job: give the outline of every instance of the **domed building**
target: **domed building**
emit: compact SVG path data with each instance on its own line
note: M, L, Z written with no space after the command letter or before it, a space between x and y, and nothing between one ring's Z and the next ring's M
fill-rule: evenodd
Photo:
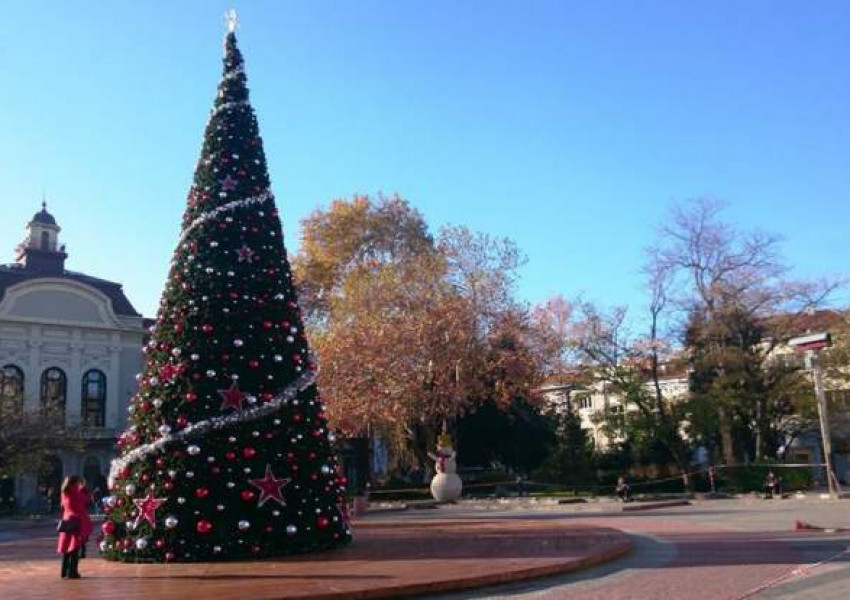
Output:
M128 403L137 388L135 376L141 368L144 321L125 295L120 284L66 269L67 252L58 239L61 229L44 204L27 225L26 237L18 247L15 263L0 266L0 399L6 409L36 412L46 406L57 407L66 424L79 429L84 440L81 450L58 452L49 456L46 468L39 474L34 473L0 481L0 495L8 506L12 498L19 507L41 508L51 494L57 494L61 477L70 474L83 474L93 487L104 484L117 434L125 424Z

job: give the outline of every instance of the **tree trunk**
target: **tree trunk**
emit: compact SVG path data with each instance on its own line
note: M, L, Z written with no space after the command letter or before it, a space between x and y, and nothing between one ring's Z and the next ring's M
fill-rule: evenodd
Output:
M409 439L410 445L410 449L427 479L424 483L428 483L430 479L429 473L433 473L432 462L431 458L428 456L428 452L436 449L437 434L439 427L437 423L429 421L424 422L419 422L413 423L409 429L410 436Z
M719 426L721 442L721 450L724 461L728 466L736 463L735 459L732 429L732 425L728 413L724 407L720 406L718 408Z

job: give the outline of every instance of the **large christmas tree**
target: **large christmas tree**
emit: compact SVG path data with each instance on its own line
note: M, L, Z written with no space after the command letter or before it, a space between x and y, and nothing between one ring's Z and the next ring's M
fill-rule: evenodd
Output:
M338 473L325 413L314 382L315 366L309 353L256 120L249 101L243 62L232 27L225 39L224 70L206 132L155 327L145 350L147 359L138 394L131 404L128 429L118 438L122 453L112 464L101 550L108 559L136 562L229 560L316 551L348 543L351 539L344 503L344 481Z

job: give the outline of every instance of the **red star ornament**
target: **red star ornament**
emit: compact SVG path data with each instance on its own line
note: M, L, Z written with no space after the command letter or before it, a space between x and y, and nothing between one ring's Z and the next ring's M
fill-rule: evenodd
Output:
M234 381L228 389L221 389L217 390L218 394L222 397L222 402L220 408L223 411L229 408L235 409L241 411L243 407L242 405L246 395L238 388L238 382Z
M228 174L224 179L220 181L221 186L224 191L231 191L236 188L238 181L232 177Z
M237 261L240 263L245 262L249 264L252 264L256 256L256 252L246 245L244 244L237 252Z
M288 478L276 478L273 473L269 464L266 464L265 475L262 479L253 479L249 480L250 484L260 490L260 496L258 500L258 506L262 506L267 500L273 500L282 506L287 506L281 492L281 488L287 485L292 480Z
M156 528L155 517L155 510L161 506L165 501L166 499L163 498L155 499L151 491L144 499L134 499L133 502L139 510L139 512L134 523L134 527L138 527L140 523L144 520L148 521L152 527Z

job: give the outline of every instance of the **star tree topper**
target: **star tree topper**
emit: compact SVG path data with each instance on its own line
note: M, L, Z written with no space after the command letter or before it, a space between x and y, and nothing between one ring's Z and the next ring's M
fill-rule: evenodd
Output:
M287 485L292 480L288 478L276 478L272 472L270 464L266 464L265 476L261 479L250 479L248 483L260 490L261 494L257 504L261 507L267 500L274 500L284 507L286 504L281 492L281 488Z
M155 517L155 510L161 506L165 502L166 498L154 498L153 493L149 492L145 498L141 499L134 499L133 502L139 510L139 512L134 523L134 527L138 527L143 520L148 521L152 527L156 528Z
M225 14L225 20L228 32L233 34L239 25L239 20L237 12L235 9L229 9Z

